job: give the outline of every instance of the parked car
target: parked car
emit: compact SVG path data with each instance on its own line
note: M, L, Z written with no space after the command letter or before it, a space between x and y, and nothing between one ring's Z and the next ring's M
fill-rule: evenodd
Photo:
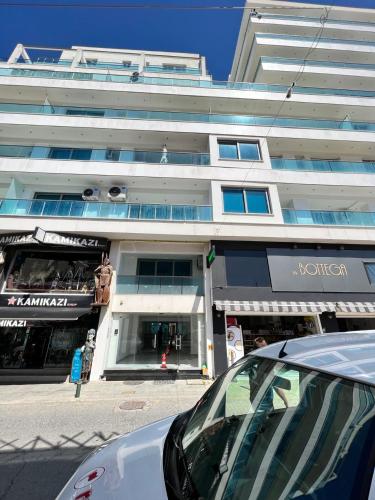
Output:
M59 495L58 500L102 499L157 500L167 499L268 500L286 499L317 500L375 499L375 331L317 335L275 344L254 351L240 360L219 377L190 411L157 422L103 444L84 461Z

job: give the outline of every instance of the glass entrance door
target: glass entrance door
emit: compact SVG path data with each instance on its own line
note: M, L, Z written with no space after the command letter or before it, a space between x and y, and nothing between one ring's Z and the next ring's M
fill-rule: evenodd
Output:
M108 354L107 369L160 369L164 352L167 356L167 369L198 369L205 360L205 346L204 317L199 315L155 315L129 314L114 320L113 336Z

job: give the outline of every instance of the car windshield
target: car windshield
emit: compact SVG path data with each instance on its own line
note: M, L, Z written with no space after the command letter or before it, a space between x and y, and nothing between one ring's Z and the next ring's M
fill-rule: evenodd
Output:
M300 367L280 361L251 356L243 359L223 375L200 400L183 429L182 438L178 441L185 467L180 467L179 488L184 498L220 499L231 500L312 499L316 500L337 498L341 500L367 498L373 470L375 423L375 388L364 384Z

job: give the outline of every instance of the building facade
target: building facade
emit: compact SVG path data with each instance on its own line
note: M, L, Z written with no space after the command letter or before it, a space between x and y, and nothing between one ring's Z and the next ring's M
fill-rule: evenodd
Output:
M228 364L228 327L240 329L245 353L253 348L256 335L272 341L332 330L373 328L375 324L375 125L371 116L375 101L375 18L373 11L297 4L261 1L249 4L244 14L229 82L215 82L208 73L204 57L195 54L165 53L79 47L63 50L17 46L6 62L0 64L0 238L2 274L0 297L0 375L36 369L67 374L73 350L83 344L88 328L96 329L96 346L90 379L158 376L161 372L198 377L206 367L210 376L218 375ZM108 254L113 271L109 304L97 305L94 294L94 271ZM160 368L165 353L167 370ZM39 238L38 227L47 237Z

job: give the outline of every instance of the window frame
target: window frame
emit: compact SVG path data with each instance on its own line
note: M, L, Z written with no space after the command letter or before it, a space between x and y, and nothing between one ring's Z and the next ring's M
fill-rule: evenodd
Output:
M270 196L269 187L260 187L262 188L255 187L241 188L243 187L229 186L221 186L222 197L223 215L247 215L264 216L273 215L272 206ZM244 212L233 212L225 211L225 205L224 194L226 189L231 190L237 190L242 192L243 203L245 210ZM248 206L246 192L250 191L258 191L264 192L266 199L267 207L269 212L251 212L248 210Z
M261 151L260 141L256 139L252 140L225 139L221 139L217 139L218 149L218 159L222 161L231 161L254 162L263 162L262 149ZM245 159L241 158L240 144L247 144L256 145L258 150L258 159ZM220 152L220 144L227 145L236 145L237 158L227 158L221 157Z

